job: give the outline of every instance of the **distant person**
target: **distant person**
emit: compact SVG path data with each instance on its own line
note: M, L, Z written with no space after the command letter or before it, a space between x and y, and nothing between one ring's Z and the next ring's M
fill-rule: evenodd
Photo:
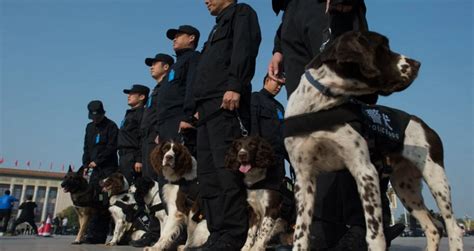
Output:
M99 182L117 170L118 165L117 146L118 127L114 122L106 117L103 105L100 100L93 100L88 105L88 118L93 121L87 124L84 142L83 166L92 170L89 181L89 183L94 190L94 195L97 205L98 212L92 216L88 226L87 235L84 242L88 244L94 244L105 243L108 231L108 224L111 218L108 209L108 200L103 196Z
M25 222L29 224L32 228L34 232L34 234L38 234L38 230L36 225L35 222L35 209L38 205L36 203L32 201L33 197L32 195L27 195L27 200L20 205L18 208L22 210L19 217L17 218L13 224L11 229L11 233L12 235L16 235L16 227L20 224Z
M142 155L140 143L141 141L140 124L142 120L145 105L147 101L150 89L148 87L137 84L132 86L132 88L123 90L124 93L127 94L127 103L130 108L126 111L125 116L121 123L118 138L119 162L119 172L123 174L130 185L136 177L141 176L142 168Z
M0 232L0 236L3 236L4 232L6 232L9 221L11 216L13 204L14 202L18 201L18 199L10 195L10 190L5 190L4 195L0 197L0 225L2 221L3 219L3 225L1 225Z
M61 227L61 219L59 215L55 215L57 216L53 218L53 223L52 221L53 228L53 232L54 234L58 234L62 231L60 231Z
M278 190L285 176L285 158L289 163L289 157L284 145L283 131L284 111L284 107L275 99L284 84L275 80L265 75L263 83L263 88L258 92L252 93L251 102L251 135L262 137L272 145L276 157L275 168L270 170L267 173L267 178L265 182L260 182L260 186L263 188ZM255 184L260 188L259 183Z
M61 226L61 232L62 230L61 234L63 235L66 235L68 222L68 219L65 215L62 219Z

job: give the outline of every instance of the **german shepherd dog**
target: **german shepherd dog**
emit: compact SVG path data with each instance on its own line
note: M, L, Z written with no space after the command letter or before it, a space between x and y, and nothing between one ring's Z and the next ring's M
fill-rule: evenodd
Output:
M88 182L83 176L85 168L84 165L75 172L72 169L70 165L68 171L63 179L61 186L65 193L70 193L71 197L74 207L79 219L80 228L78 233L75 239L71 244L82 244L84 240L84 236L90 219L93 214L97 213L97 208L92 206L94 202L94 191L92 187Z

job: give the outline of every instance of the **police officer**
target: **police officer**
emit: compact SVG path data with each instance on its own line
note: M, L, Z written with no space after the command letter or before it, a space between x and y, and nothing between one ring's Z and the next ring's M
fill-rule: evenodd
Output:
M90 244L105 243L107 236L110 218L110 214L106 205L109 201L100 194L101 189L98 182L117 170L118 163L117 152L117 144L118 128L116 124L105 116L105 111L102 102L98 100L94 100L89 103L87 107L89 112L88 117L93 121L87 124L84 145L84 151L82 161L83 165L92 170L89 181L89 184L94 188L96 197L100 205L105 207L100 207L98 213L94 215L90 221L85 242Z
M282 181L285 176L284 161L286 158L289 162L288 154L284 146L283 131L284 107L274 98L280 91L284 83L282 83L270 78L266 75L263 82L264 84L262 89L258 92L252 93L251 104L251 135L260 136L269 142L273 147L276 159L276 169L273 169L270 173L266 173L268 178L264 184L266 189L270 189L279 190Z
M211 15L216 16L216 22L203 49L196 73L193 89L199 120L198 124L197 141L198 177L205 215L210 233L208 240L199 250L240 250L245 241L248 225L246 194L240 174L234 173L224 168L224 157L232 141L242 135L239 118L247 129L249 125L250 111L251 80L255 71L255 62L261 39L260 29L256 13L249 5L230 0L206 0L205 3Z
M128 104L131 108L127 110L124 118L121 124L118 137L119 161L119 170L126 178L130 185L137 175L141 175L142 163L142 155L140 143L141 141L140 124L142 120L145 105L147 101L149 92L150 91L148 87L137 84L130 89L124 89L123 91L128 97Z
M169 55L160 53L153 58L145 58L145 64L150 67L150 71L152 78L156 81L156 85L153 90L145 106L142 120L140 128L142 135L141 139L142 153L142 176L146 176L158 181L160 184L164 184L165 180L162 176L158 176L151 164L149 156L158 143L159 139L158 132L158 115L157 111L158 97L161 87L175 60ZM135 241L131 241L130 244L135 247L140 247L151 246L159 239L160 231L159 221L154 217L150 217L149 231L143 235L141 239Z
M173 41L173 48L177 56L176 62L172 66L168 75L164 80L158 96L158 132L160 141L165 141L171 139L177 139L178 131L181 131L182 135L187 137L184 140L187 145L192 144L190 148L194 149L196 132L194 127L190 124L195 120L194 116L195 107L192 94L192 80L193 82L200 54L196 50L199 41L200 33L195 27L188 25L183 25L176 29L169 29L166 34L167 38Z

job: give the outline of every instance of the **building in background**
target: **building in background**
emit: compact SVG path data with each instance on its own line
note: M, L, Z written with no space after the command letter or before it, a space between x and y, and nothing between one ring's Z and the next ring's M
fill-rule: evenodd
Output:
M47 219L48 214L52 218L66 208L72 205L72 202L69 194L64 193L61 188L61 182L65 174L63 173L27 170L6 168L0 168L0 194L4 194L4 190L10 190L12 195L18 199L19 199L19 203L16 202L12 213L12 218L16 218L18 214L18 208L19 204L25 201L28 195L33 195L33 201L37 203L38 207L36 213L35 221L40 222Z

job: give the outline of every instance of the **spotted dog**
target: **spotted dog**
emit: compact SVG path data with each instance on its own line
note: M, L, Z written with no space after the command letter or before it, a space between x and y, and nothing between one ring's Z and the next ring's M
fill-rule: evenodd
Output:
M267 245L271 238L276 235L283 232L287 224L280 216L280 209L282 201L282 196L279 190L283 177L274 176L277 172L275 165L274 153L270 144L260 137L244 137L234 141L225 157L225 167L240 172L244 175L244 182L247 187L247 200L250 206L250 213L249 228L247 238L242 250L266 250ZM270 186L278 189L269 189Z
M71 244L82 244L85 236L85 232L88 226L90 220L93 214L97 213L97 209L94 205L94 193L93 189L89 184L87 180L83 177L85 168L84 165L75 172L72 169L70 165L68 171L62 181L61 186L65 193L69 193L79 220L79 230L77 235L75 239Z
M139 214L138 207L133 194L129 193L129 185L125 177L120 173L114 173L100 182L103 191L108 193L109 201L109 210L113 218L115 225L112 239L105 245L109 246L113 246L119 243L126 243L130 240L139 240L145 232L144 229L143 224L137 216L141 216Z
M199 210L199 199L197 195L199 191L197 185L197 162L184 145L171 141L166 141L157 146L150 155L152 165L157 173L162 174L168 183L163 185L163 197L166 207L168 215L165 219L160 238L154 246L144 250L163 250L168 249L174 245L183 228L187 226L187 240L183 248L195 247L200 246L207 240L209 233L207 226L206 221L202 219L202 215Z
M341 36L309 64L295 92L290 96L285 116L286 120L311 113L322 113L350 103L351 97L374 93L386 95L406 89L416 78L421 63L389 50L388 38L373 32L349 32ZM309 250L309 228L314 211L313 206L316 189L316 178L320 172L331 172L347 168L355 179L363 206L367 230L366 239L369 250L385 250L386 244L383 233L379 179L376 167L372 164L367 143L361 134L348 123L341 123L327 128L286 137L285 145L296 172L295 194L297 202L297 217L293 250ZM462 233L456 222L451 201L451 190L445 173L443 161L443 148L439 135L417 116L408 115L407 125L403 128L404 137L400 147L395 150L386 152L384 157L393 170L390 180L396 193L408 211L420 222L427 238L427 250L438 250L440 235L424 203L421 191L421 179L426 182L436 201L445 222L451 251L463 250ZM391 125L385 116L378 116L379 123Z

